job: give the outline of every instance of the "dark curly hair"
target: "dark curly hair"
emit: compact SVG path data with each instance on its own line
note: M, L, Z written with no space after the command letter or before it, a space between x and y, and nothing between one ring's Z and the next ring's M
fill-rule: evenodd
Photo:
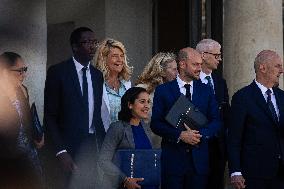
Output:
M129 122L133 115L132 114L131 109L129 109L128 104L134 104L135 101L142 92L144 92L148 93L145 88L137 87L133 87L129 89L128 89L122 97L121 100L121 109L119 113L118 114L118 119L122 121Z

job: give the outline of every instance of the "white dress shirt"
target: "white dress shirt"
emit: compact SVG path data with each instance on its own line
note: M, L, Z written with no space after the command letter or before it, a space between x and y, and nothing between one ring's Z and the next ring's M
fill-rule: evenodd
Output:
M94 109L93 91L92 81L90 71L90 61L87 66L86 77L87 77L88 89L88 95L89 113L89 133L93 134L94 132L94 128L92 126L93 115ZM83 80L83 73L82 69L85 67L81 64L73 57L73 61L74 61L78 77L81 89L82 94L83 94L83 90L82 86Z
M278 118L279 120L279 110L277 105L275 96L274 92L272 88L268 88L264 86L260 83L255 80L254 80L256 84L259 88L260 89L265 100L267 103L267 99L268 95L266 93L267 90L270 89L272 93L271 94L271 100L273 104L275 110ZM231 178L233 176L238 176L243 174L240 172L235 172L231 174Z
M211 73L209 74L208 75L201 71L200 74L200 80L203 82L201 83L208 84L208 80L204 77L209 76L211 79L211 83L213 87L214 92L215 90L215 88L213 80Z
M267 88L260 83L255 80L255 82L260 89L265 100L267 103L267 99L268 95L266 93L267 90L270 89L272 93L271 94L271 100L277 115L278 119L279 119L279 110L277 105L275 96L274 92L272 88Z
M184 81L180 79L179 75L177 75L177 81L180 91L182 94L186 95L186 88L184 86L185 84L189 84L191 87L190 86L191 99L192 101L193 91L193 81L192 81L188 83L187 83Z

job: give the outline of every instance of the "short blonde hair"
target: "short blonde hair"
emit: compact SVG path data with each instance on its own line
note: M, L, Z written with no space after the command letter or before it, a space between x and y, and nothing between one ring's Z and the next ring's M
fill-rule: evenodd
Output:
M139 84L147 84L148 86L147 91L148 93L152 93L156 87L164 82L166 76L165 74L165 70L167 66L167 64L173 61L175 61L176 57L175 54L171 53L158 52L155 56L154 56L146 66L140 76L138 76L138 80L136 81L136 85Z
M130 80L133 68L128 65L128 61L126 53L126 50L124 46L121 42L118 41L113 39L108 38L104 40L100 43L100 44L93 59L93 65L103 73L104 79L108 78L109 74L109 70L106 64L107 58L108 54L109 55L111 48L117 48L121 50L123 52L124 56L124 65L122 70L120 74L119 72L119 79L122 80L126 80L126 81Z

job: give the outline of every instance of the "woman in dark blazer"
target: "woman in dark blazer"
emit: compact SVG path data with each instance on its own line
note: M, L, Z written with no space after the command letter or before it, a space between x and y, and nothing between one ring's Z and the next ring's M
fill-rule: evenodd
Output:
M137 87L133 87L126 91L121 100L121 110L118 115L119 121L112 123L106 135L104 142L102 146L101 153L99 159L99 167L103 170L103 175L101 179L101 188L115 189L119 188L123 188L131 189L140 188L139 181L143 181L143 178L130 178L125 175L112 161L113 157L117 150L122 149L152 149L152 144L150 134L150 128L143 121L143 119L147 119L150 107L149 106L150 102L148 92L143 88ZM158 186L151 187L147 187L147 189L153 188L158 188ZM142 187L142 189L146 189L146 187Z

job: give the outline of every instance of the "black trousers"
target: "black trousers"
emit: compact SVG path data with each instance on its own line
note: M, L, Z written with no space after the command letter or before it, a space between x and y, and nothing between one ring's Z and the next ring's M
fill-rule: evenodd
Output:
M206 189L224 189L224 174L226 163L226 158L225 154L226 152L226 148L225 144L220 143L219 138L214 138L213 140L209 141L209 166L210 170L209 172L208 183Z
M269 179L264 179L246 178L245 181L246 189L284 189L284 165L280 163L280 167L279 168L278 173L275 178Z
M97 163L98 153L96 139L95 135L89 135L80 145L79 149L72 157L78 168L74 173L68 173L63 170L62 166L58 160L55 156L55 152L52 148L49 143L49 149L42 153L44 164L44 169L46 181L47 188L56 189L91 188L95 188L97 181Z

